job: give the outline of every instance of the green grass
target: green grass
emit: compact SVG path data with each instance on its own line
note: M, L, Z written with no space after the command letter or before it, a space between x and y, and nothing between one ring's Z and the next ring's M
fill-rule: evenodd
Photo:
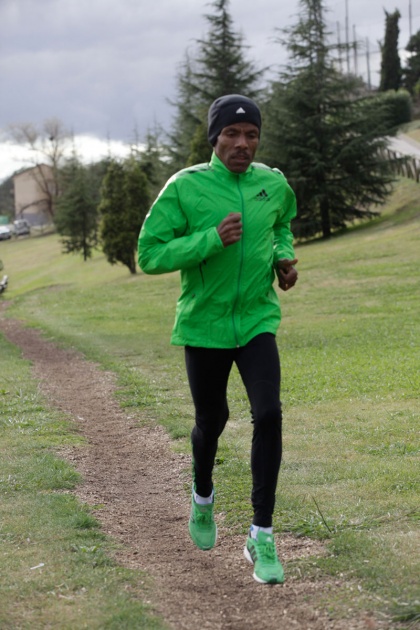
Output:
M403 179L380 217L367 226L358 226L327 242L319 241L297 247L300 277L295 289L282 296L283 321L278 337L282 361L282 396L284 408L284 459L279 482L275 529L324 539L328 552L326 557L288 563L288 574L312 573L342 576L357 587L330 605L332 614L340 615L351 600L352 607L380 610L415 624L419 613L420 538L419 473L420 447L419 392L420 286L419 282L420 190L416 183ZM59 342L79 349L119 375L119 401L139 416L139 421L162 423L174 438L174 448L188 452L193 413L184 370L182 349L168 345L179 288L178 275L130 277L125 268L108 266L100 253L86 263L73 256L63 256L55 236L37 239L1 244L0 254L10 279L6 298L13 299L8 313L40 328ZM231 418L221 441L215 475L219 510L226 525L232 533L245 532L251 517L249 453L251 430L248 405L237 371L233 372L229 388ZM186 493L191 480L185 476Z
M164 628L152 616L143 602L147 599L147 578L140 573L123 569L112 560L114 545L104 536L91 510L80 504L70 492L81 479L75 469L54 454L56 447L83 446L83 440L62 416L48 408L30 374L29 364L21 359L16 349L0 337L0 370L1 378L0 401L0 550L1 560L0 583L0 625L1 629L86 628L146 628Z

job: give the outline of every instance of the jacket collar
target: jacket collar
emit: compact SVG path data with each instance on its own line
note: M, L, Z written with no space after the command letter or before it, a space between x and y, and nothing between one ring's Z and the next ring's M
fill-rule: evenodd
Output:
M236 178L249 176L253 170L253 164L251 163L247 170L242 173L235 173L229 170L224 164L217 156L213 150L211 158L210 163L211 168L218 173L223 174L228 177L232 177Z

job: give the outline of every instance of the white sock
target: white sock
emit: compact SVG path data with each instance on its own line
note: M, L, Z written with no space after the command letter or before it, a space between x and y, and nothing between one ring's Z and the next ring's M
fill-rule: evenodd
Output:
M252 538L256 539L259 531L269 534L273 535L273 527L263 527L252 524L249 531Z
M195 489L193 492L195 504L196 503L200 505L207 505L213 503L214 497L214 491L212 491L211 495L208 497L202 497L195 492Z

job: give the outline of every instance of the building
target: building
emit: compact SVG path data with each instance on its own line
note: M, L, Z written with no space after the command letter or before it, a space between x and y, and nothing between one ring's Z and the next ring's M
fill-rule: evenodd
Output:
M42 225L50 222L53 216L56 185L53 174L53 170L48 164L40 164L17 173L13 176L15 207L15 219L26 219L30 225Z

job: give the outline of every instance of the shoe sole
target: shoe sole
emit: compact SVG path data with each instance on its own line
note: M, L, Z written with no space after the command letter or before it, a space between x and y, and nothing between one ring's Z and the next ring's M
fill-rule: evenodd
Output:
M277 580L267 581L262 579L258 576L256 574L254 569L253 575L253 579L259 583L264 584L282 584L284 581L284 577L281 581ZM246 545L244 548L244 555L247 560L253 565L254 565L252 558L248 549Z

